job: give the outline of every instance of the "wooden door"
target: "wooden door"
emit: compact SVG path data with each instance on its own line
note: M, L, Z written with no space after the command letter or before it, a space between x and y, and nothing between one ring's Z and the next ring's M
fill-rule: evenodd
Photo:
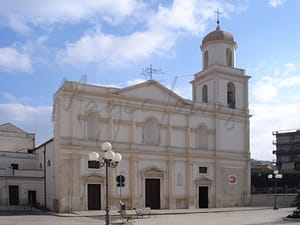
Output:
M199 204L199 208L208 208L208 187L206 186L199 186L199 200L198 198Z
M88 196L88 210L100 210L101 208L101 185L99 184L88 184L87 188Z
M19 186L14 185L10 185L9 188L9 204L12 205L19 205Z
M31 190L29 191L28 192L28 205L35 206L36 204L36 191Z
M145 182L145 205L146 207L150 207L152 209L160 209L160 179L146 179Z

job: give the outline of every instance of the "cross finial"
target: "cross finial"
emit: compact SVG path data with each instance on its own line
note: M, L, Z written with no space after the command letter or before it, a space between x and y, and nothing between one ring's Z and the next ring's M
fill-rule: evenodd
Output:
M220 20L220 15L222 14L219 9L219 7L215 12L217 15L217 28L215 29L219 30L220 29L219 22L220 24L219 18Z

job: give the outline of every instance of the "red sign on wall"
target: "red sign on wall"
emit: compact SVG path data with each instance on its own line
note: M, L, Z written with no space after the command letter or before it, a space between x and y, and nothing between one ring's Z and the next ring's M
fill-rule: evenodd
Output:
M228 183L231 184L237 184L237 176L235 175L229 175L228 178Z

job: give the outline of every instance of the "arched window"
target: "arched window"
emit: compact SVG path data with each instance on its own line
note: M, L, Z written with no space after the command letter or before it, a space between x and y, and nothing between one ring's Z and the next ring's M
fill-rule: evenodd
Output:
M197 132L197 140L196 138L197 143L197 147L201 149L207 149L208 147L208 135L206 126L202 125L198 127Z
M157 120L153 118L150 118L145 121L144 130L144 143L150 145L158 145L159 143L159 126Z
M207 103L208 101L208 89L207 85L204 85L202 88L202 101L203 103Z
M97 113L93 112L92 112L88 114L87 119L87 139L90 140L97 140L98 135L99 137L98 122L98 117Z
M206 69L208 66L208 51L205 51L203 61L203 69Z
M233 67L233 59L232 50L229 48L227 48L226 51L226 60L227 66Z
M229 108L235 109L235 85L231 82L230 81L227 85L227 104Z

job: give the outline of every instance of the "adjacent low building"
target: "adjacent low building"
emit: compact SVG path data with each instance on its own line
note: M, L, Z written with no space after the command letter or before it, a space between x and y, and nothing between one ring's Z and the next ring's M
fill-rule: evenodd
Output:
M34 150L35 146L35 134L28 133L10 123L7 123L0 125L0 206L19 205L44 205L44 174L42 161L39 159L39 155Z

